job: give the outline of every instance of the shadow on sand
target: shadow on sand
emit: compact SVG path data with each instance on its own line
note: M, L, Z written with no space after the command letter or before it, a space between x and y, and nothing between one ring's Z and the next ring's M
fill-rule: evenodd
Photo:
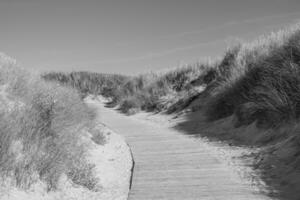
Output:
M300 136L295 137L288 137L291 135L300 135L294 132L300 132L300 128L290 125L276 129L264 129L258 128L255 122L249 125L236 127L234 126L236 118L233 116L214 121L208 121L205 116L203 110L199 110L195 112L188 112L178 118L180 119L173 128L193 137L204 137L212 141L222 141L232 146L237 146L251 148L258 148L260 149L258 153L251 153L244 158L252 158L254 161L251 167L259 173L261 178L266 184L268 187L268 191L267 195L275 199L285 199L298 200L300 197L300 191L298 188L300 181L300 171L298 168L300 160L296 159L296 157L300 152L300 146L297 141L300 141Z

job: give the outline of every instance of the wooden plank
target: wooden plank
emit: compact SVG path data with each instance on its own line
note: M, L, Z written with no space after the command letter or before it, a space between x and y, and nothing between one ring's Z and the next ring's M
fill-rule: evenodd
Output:
M264 200L269 198L261 194L258 194L254 188L244 182L232 172L232 170L221 161L213 152L209 150L208 144L203 145L203 140L199 141L184 135L179 132L165 126L142 122L132 117L128 117L110 109L100 106L99 111L103 123L107 125L118 133L124 136L131 147L135 161L135 166L131 191L130 190L129 200L154 200L159 199L182 200L196 199L207 200L255 200L259 199Z

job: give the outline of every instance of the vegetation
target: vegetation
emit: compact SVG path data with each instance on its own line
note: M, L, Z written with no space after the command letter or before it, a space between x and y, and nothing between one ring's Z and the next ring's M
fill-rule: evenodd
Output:
M125 81L129 79L129 77L118 75L102 74L87 72L73 72L69 74L65 74L60 72L51 72L53 73L48 73L43 75L44 80L54 80L58 81L64 85L73 87L79 90L82 96L83 97L84 97L88 94L92 94L96 95L101 94L106 96L107 97L115 96L114 93L115 90L119 90L119 88Z
M193 94L197 93L197 78L212 64L208 62L206 63L197 63L193 65L188 65L184 67L165 73L156 74L154 73L143 74L135 77L131 77L118 75L113 75L84 72L73 72L69 74L65 74L60 72L52 72L44 74L43 78L49 81L54 80L69 86L72 86L78 89L85 96L87 93L92 94L100 94L111 99L111 105L114 106L119 105L121 110L127 113L133 110L158 111L166 110L167 109L176 102L187 95L191 96Z
M228 136L234 139L241 144L254 145L266 147L258 157L257 165L263 172L263 176L268 184L272 186L279 191L281 196L286 199L299 199L300 194L297 188L300 182L299 176L300 164L298 161L300 157L299 139L298 135L300 91L300 26L296 25L291 28L274 33L269 36L263 36L253 43L249 44L241 44L227 51L221 63L213 71L215 78L209 83L217 86L210 88L210 92L209 100L206 106L205 115L209 121L219 121L231 117L232 130L240 127L245 130L248 134L230 134L228 131Z
M55 190L59 180L63 174L75 183L86 187L93 190L98 182L93 175L93 165L89 164L85 159L86 150L84 144L80 142L84 127L92 126L93 114L84 104L76 91L61 86L53 83L47 83L38 76L27 71L17 66L15 61L4 55L0 55L0 87L1 91L0 96L1 101L0 116L0 175L2 181L8 181L15 186L25 189L29 189L32 185L39 181L44 182L47 186L48 190Z
M105 76L98 74L99 80L94 79L95 74L84 72L78 73L90 85L103 81L97 93L111 98L111 105L118 105L122 111L129 113L139 110L154 111L165 111L169 113L177 111L195 111L187 114L189 120L177 126L188 134L195 134L195 126L200 130L199 134L218 139L227 140L234 144L261 147L261 151L255 156L255 167L260 169L265 182L274 189L279 192L279 196L285 199L300 199L300 193L298 189L300 182L300 143L299 130L300 104L300 25L295 25L291 27L269 35L263 36L251 43L241 43L233 46L227 50L222 58L213 62L197 63L165 73L155 74L151 73L134 77L123 77L116 75ZM50 73L43 76L48 80L57 80L70 85L79 82L82 78L71 79L72 74ZM80 86L80 90L95 94L92 89L85 90L86 86ZM68 77L66 81L61 81L60 76Z

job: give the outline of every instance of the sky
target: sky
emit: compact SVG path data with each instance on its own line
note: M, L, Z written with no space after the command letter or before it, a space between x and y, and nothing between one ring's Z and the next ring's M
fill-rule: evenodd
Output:
M238 39L241 40L250 41L260 36L297 22L300 18L300 0L0 0L0 51L14 58L25 68L41 71L90 71L106 73L118 73L130 75L152 71L162 70L180 66L189 63L193 63L208 57L214 58L222 55L228 46Z

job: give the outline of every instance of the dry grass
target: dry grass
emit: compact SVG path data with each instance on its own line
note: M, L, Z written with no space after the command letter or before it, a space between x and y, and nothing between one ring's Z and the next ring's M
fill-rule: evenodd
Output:
M300 48L299 42L300 40L300 28L297 26L288 31L281 31L268 37L262 38L252 44L245 44L227 52L223 60L216 70L218 75L212 83L218 86L214 88L217 92L212 96L207 113L208 117L213 120L229 116L235 114L238 120L236 125L249 124L256 120L260 126L276 126L296 118L299 116L297 105L299 101L299 85L300 77L299 70Z
M27 190L34 183L39 180L44 181L47 185L49 190L56 189L57 184L62 174L66 174L75 183L91 188L95 183L92 174L92 168L85 160L85 147L80 141L83 128L90 125L93 119L91 113L81 100L76 91L61 87L58 84L48 83L42 80L36 75L16 66L14 62L2 62L0 70L0 79L1 87L5 87L5 91L0 95L6 98L7 104L13 103L13 106L8 109L4 108L0 110L0 174L3 180L7 178L13 179L14 185Z
M134 77L128 77L116 75L108 75L83 72L73 72L69 74L55 73L53 72L42 76L47 80L51 80L58 81L64 84L73 85L81 91L93 94L100 94L104 96L109 97L112 99L111 105L119 105L121 110L127 114L133 110L160 111L168 107L160 101L175 93L188 93L193 89L193 81L197 80L198 78L211 64L210 62L203 62L190 65L171 71L157 74L153 73L144 74ZM92 88L97 86L98 88L95 93ZM77 73L77 79L71 78ZM179 96L184 96L183 94Z
M263 179L274 189L279 192L279 196L283 199L299 199L300 195L298 191L300 163L298 128L300 112L300 25L296 25L292 27L260 38L252 43L239 44L228 50L219 65L209 70L209 73L203 74L203 79L210 79L207 83L207 88L199 99L198 103L205 102L203 107L200 107L200 112L203 112L207 120L201 122L198 118L201 129L206 136L214 137L231 141L238 145L256 146L263 147L263 150L257 155L255 167L261 169Z
M101 145L105 145L107 143L107 139L105 134L103 130L101 129L93 128L89 131L92 135L92 138L91 138L96 144Z
M81 92L82 97L84 97L88 94L92 94L96 95L100 94L108 96L112 96L114 95L114 91L117 90L120 85L126 81L129 77L118 75L101 74L88 72L71 72L70 74L66 74L58 72L50 72L42 75L44 79L49 81L53 80L58 81L64 85L66 86L70 86L77 89Z

